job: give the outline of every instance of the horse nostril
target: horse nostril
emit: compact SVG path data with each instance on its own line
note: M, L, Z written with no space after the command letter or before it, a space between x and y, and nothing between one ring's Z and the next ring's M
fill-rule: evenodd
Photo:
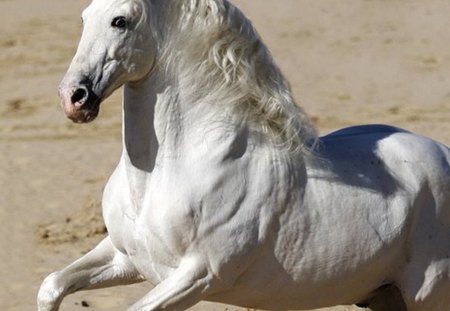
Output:
M77 88L71 97L71 100L72 104L76 104L80 105L80 106L84 104L87 98L88 94L87 90L84 88Z

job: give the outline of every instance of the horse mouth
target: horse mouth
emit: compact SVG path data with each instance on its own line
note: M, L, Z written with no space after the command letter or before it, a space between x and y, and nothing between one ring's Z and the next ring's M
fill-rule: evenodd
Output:
M96 108L92 109L82 109L75 111L67 112L65 109L66 116L75 123L79 124L93 122L91 121L95 120L99 113L99 104Z
M66 116L68 118L74 122L79 124L92 122L98 116L100 109L100 101L101 100L97 99L90 102L85 102L82 106L68 103L62 100L61 105Z

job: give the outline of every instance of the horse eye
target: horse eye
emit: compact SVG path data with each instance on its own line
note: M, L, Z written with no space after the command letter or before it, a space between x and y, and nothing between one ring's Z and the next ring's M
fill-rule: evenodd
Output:
M112 21L111 26L113 27L122 29L126 27L127 26L127 22L125 18L126 17L120 16L119 17L115 17Z

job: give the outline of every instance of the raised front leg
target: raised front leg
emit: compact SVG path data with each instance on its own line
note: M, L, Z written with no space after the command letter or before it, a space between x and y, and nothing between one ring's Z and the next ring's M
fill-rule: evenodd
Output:
M64 297L79 290L84 290L136 283L144 280L127 257L118 251L112 244L108 236L94 249L61 271L55 272L51 274L45 279L40 288L37 301L39 311L57 311Z
M197 260L190 258L182 261L179 267L173 271L170 276L155 287L143 298L129 309L129 311L181 310L185 310L197 303L213 292L217 292L219 289L217 285L214 281L214 277L212 273L208 271L207 267Z

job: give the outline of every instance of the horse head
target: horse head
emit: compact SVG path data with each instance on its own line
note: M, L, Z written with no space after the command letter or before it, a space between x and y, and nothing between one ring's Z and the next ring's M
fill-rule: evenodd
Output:
M122 85L126 83L139 81L149 74L155 62L156 49L154 31L147 20L148 2L140 0L93 0L89 7L82 13L83 30L77 51L65 76L60 84L59 91L62 106L68 118L77 123L85 123L94 120L99 113L100 103Z

